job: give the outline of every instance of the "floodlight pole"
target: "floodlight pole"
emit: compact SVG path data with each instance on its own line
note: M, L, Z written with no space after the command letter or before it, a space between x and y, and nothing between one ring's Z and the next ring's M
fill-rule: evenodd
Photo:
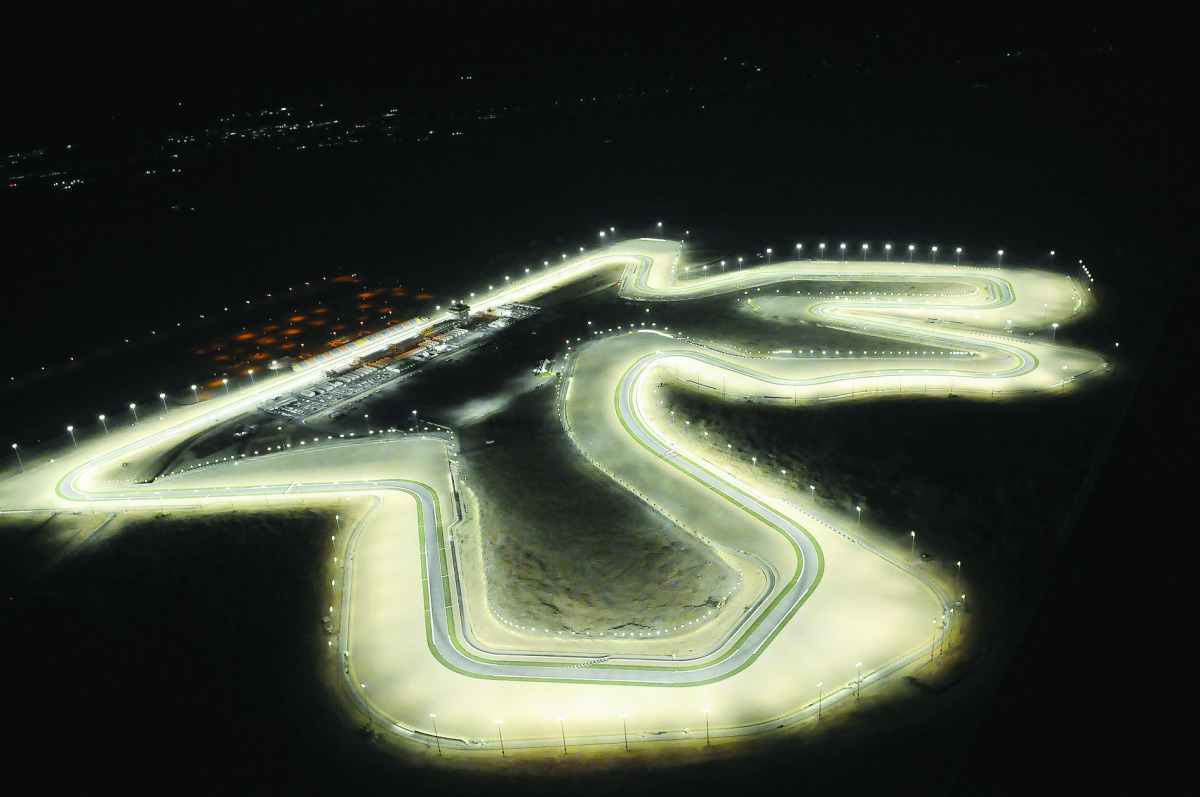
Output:
M622 719L624 739L625 749L627 752L629 749L628 735L627 726L627 714L621 714L620 717Z
M433 726L435 739L437 745L438 755L441 756L442 752L440 744L440 737L438 733L436 721L436 714L430 714L429 716L433 722Z

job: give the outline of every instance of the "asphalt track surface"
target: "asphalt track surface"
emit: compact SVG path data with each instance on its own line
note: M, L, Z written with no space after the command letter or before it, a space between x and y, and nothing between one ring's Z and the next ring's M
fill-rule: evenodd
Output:
M793 513L769 502L752 487L693 458L650 420L639 403L639 385L672 357L752 383L790 388L816 399L845 396L845 383L861 379L892 380L903 393L905 381L919 375L928 383L930 369L883 366L866 358L829 371L829 360L822 361L825 372L806 377L773 373L771 358L742 358L712 343L661 341L662 347L628 365L612 403L619 422L637 444L785 536L801 564L790 578L772 585L769 605L730 632L737 640L683 660L638 656L619 657L580 669L578 655L557 656L547 650L503 653L476 648L465 617L455 617L451 590L461 589L436 492L422 482L393 479L175 488L164 485L133 485L119 489L100 489L88 478L106 465L196 433L322 378L320 373L286 373L200 406L173 411L140 433L116 435L126 442L82 460L66 456L60 463L79 462L64 473L50 465L40 466L43 477L54 472L54 490L62 500L91 508L169 503L172 508L198 507L233 498L252 500L280 495L335 495L353 492L401 491L416 499L422 551L429 651L455 672L479 678L667 687L714 683L748 666L790 621L822 579L823 553L805 526L829 524L788 501ZM1004 368L933 368L935 380L959 379L961 385L990 380L992 394L999 378L1014 386L1010 392L1054 389L1107 368L1098 356L995 331L996 320L975 326L929 328L928 313L1013 313L1023 300L1007 270L940 267L908 264L789 263L679 282L675 267L682 247L676 242L640 239L568 261L561 266L520 281L474 303L477 308L529 300L617 262L627 267L619 290L624 297L642 301L678 301L812 281L957 282L973 289L944 301L888 296L836 297L809 303L809 316L830 325L877 335L990 354ZM1054 313L1063 321L1085 307L1084 285L1056 276L1056 300L1069 289L1072 307ZM882 678L922 657L923 649L915 650L865 674L860 683ZM941 587L902 562L892 562L923 582L947 611L953 602ZM335 355L328 366L348 363L365 353L360 348ZM1046 359L1051 352L1070 354L1047 375ZM353 561L345 576L346 591L354 589ZM419 329L380 342L380 349ZM831 689L826 705L839 696ZM564 393L571 377L562 378Z

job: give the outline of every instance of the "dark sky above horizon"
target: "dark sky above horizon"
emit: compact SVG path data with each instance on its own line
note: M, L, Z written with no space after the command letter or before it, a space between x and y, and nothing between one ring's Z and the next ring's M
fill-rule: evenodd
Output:
M482 2L309 4L273 0L251 3L219 1L205 3L120 6L54 2L40 4L18 19L10 21L1 63L6 78L4 143L11 149L97 127L177 118L181 101L187 111L204 115L275 105L333 101L392 102L436 108L461 74L481 81L471 86L481 102L563 94L670 75L686 80L714 73L721 59L750 62L772 76L808 71L826 64L914 65L993 56L1002 50L1067 49L1111 40L1138 47L1169 45L1179 29L1168 20L1122 20L1041 13L1031 17L992 7L986 15L949 2L917 16L904 8L867 12L828 2L793 4L744 2L713 9L693 3L486 3Z

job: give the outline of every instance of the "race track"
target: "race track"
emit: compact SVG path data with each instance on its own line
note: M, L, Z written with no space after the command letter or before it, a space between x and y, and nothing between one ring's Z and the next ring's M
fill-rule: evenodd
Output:
M453 529L460 520L451 468L453 437L379 436L332 448L293 450L162 479L151 485L111 484L112 464L179 441L321 378L319 373L280 374L252 389L169 412L93 441L0 485L5 507L39 509L50 492L68 506L114 512L141 508L200 509L231 505L343 500L349 493L370 495L375 505L350 532L348 566L339 592L341 621L334 656L344 650L346 694L379 722L406 739L432 744L430 715L436 713L443 746L495 751L501 718L509 749L559 745L560 716L571 716L571 738L597 743L618 741L621 713L637 719L638 739L685 739L710 711L714 736L751 734L800 721L814 712L819 689L825 706L922 659L940 636L952 632L954 599L920 569L876 549L830 518L814 516L806 496L782 494L774 482L707 450L660 413L654 392L666 384L681 385L726 402L765 402L797 408L816 401L947 394L983 401L1074 389L1108 370L1101 356L1012 331L1067 322L1089 308L1087 284L1041 271L911 263L795 261L736 271L683 263L679 242L640 238L581 256L472 302L476 308L532 299L617 263L625 267L619 295L638 302L679 302L720 295L739 302L765 301L794 319L901 341L941 354L793 351L767 356L742 353L737 341L689 338L651 321L612 330L591 329L567 356L558 385L560 418L582 456L763 585L736 617L710 611L713 633L704 638L697 628L658 628L567 645L534 629L505 628L517 642L500 649L482 644L474 631L498 619L471 617L463 593L483 588L463 578ZM805 283L855 287L831 296L809 296ZM895 291L898 284L939 286L935 294ZM681 639L670 655L643 642ZM331 357L330 366L362 356L358 348Z

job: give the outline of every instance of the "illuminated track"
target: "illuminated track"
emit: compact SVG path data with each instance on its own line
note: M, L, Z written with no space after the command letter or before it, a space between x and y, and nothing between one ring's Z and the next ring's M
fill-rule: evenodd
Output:
M644 324L625 335L597 335L570 362L560 381L562 419L584 455L645 500L660 485L626 476L626 465L641 457L665 463L679 479L700 483L714 500L734 504L763 535L779 534L793 556L770 563L781 575L767 579L768 589L714 646L680 657L619 652L593 664L594 654L557 653L533 643L528 651L489 650L474 638L469 617L452 593L462 589L441 510L448 497L419 481L393 478L203 487L133 486L119 490L99 489L93 474L121 458L188 436L322 378L320 373L288 373L260 383L252 393L235 393L210 404L175 411L142 431L119 436L120 444L84 457L68 457L66 471L41 467L42 476L53 475L54 489L63 500L91 508L171 502L171 507L199 506L239 496L242 500L283 495L330 496L347 492L402 493L416 500L429 651L445 668L459 675L491 681L573 684L579 687L691 687L721 683L750 666L788 626L824 578L824 554L814 535L834 528L796 503L763 494L761 485L746 483L672 433L647 399L656 380L669 380L672 366L678 380L729 399L802 403L832 399L930 391L989 396L1064 389L1080 378L1104 371L1105 363L1095 354L1008 334L1009 328L1068 319L1087 306L1082 286L1065 277L1017 270L958 268L922 264L786 263L697 279L677 280L680 244L646 238L567 262L475 302L484 308L510 301L526 301L614 264L626 265L620 295L640 301L679 301L724 294L785 297L784 291L804 282L955 283L964 291L937 297L861 291L827 299L799 298L806 318L835 327L972 354L955 365L890 355L852 357L752 357L725 349L725 342L682 339ZM362 705L402 735L429 742L421 720L368 704L355 688L348 691ZM812 703L777 706L757 721L742 721L724 733L748 733L772 726L783 715L793 721L812 712ZM919 640L882 663L876 663L859 683L882 678L924 656L927 641ZM573 397L607 390L609 412L572 415ZM949 618L952 601L938 585L903 562L887 561L922 583ZM346 570L341 649L353 647L349 617L355 574ZM338 366L364 354L363 348L335 352L324 365ZM697 536L721 551L735 552L729 542L695 528ZM769 554L740 550L749 566L762 568ZM465 733L452 733L458 746L473 747ZM539 746L539 737L513 741L514 746ZM825 695L826 704L850 692L834 689ZM617 428L625 430L624 444L605 432ZM609 371L620 376L608 381L598 378ZM696 378L678 378L681 366Z

